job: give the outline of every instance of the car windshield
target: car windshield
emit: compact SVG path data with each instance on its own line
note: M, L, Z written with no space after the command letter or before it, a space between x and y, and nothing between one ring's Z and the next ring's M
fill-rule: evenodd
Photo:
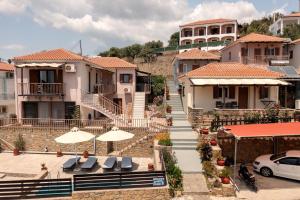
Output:
M272 161L286 156L286 152L282 152L284 153L274 154L270 157L270 161L271 159Z

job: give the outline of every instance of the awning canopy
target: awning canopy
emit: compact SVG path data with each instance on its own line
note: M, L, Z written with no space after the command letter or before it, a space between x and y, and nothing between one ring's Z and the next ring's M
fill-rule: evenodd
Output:
M226 132L230 133L236 137L236 138L251 137L266 137L287 136L300 136L300 122L290 122L288 123L277 123L261 124L257 124L237 125L226 126L224 127L226 131Z
M27 64L21 64L15 66L17 67L21 67L19 68L26 67L52 67L56 68L59 67L65 63L25 63Z
M197 86L214 85L288 85L291 84L285 81L274 79L231 79L213 78L192 78L190 79L192 83L192 84Z

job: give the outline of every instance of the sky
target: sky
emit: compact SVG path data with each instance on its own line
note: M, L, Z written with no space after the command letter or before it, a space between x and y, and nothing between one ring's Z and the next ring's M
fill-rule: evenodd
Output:
M0 0L0 58L6 59L39 51L57 48L65 48L79 53L79 40L82 41L83 55L95 55L102 51L106 50L113 46L121 47L135 43L143 43L153 40L162 40L166 46L170 35L179 29L179 25L191 21L214 18L227 18L236 19L241 23L250 21L276 12L280 12L286 14L292 11L298 11L299 7L299 0L143 0L43 0Z

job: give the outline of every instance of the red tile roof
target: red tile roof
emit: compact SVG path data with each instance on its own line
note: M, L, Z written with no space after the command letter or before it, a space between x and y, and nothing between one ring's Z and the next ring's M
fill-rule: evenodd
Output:
M237 42L245 42L243 43L252 42L285 42L286 40L286 39L274 36L272 36L261 34L255 33L251 33L238 39Z
M293 44L298 44L300 41L300 39L297 39L291 42Z
M278 78L284 75L282 74L277 72L273 72L262 68L258 68L253 66L247 65L241 63L231 62L213 62L215 63L210 63L204 66L194 70L188 72L186 76L190 78L193 77L211 77L230 78L232 77L235 78Z
M195 48L190 50L179 54L175 56L177 59L184 60L220 60L220 56L214 54L209 52L203 51L197 48Z
M51 50L43 51L27 55L14 57L13 60L20 61L47 61L51 60L56 61L75 60L76 61L85 59L83 57L77 54L67 50L63 49L55 49Z
M2 62L0 62L0 71L13 71L14 70L14 66L10 64Z
M200 20L189 23L182 25L179 26L182 27L189 26L200 25L213 24L224 23L231 22L235 22L238 20L230 19L211 19L207 20Z
M285 17L300 17L300 12L295 12L288 15L283 16Z
M89 61L95 64L105 68L134 68L138 67L134 64L128 62L124 60L117 57L91 57L93 58L88 58L88 62Z

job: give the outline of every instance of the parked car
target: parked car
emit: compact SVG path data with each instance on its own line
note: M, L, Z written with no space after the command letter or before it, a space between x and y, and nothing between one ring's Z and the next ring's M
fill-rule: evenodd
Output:
M300 151L296 150L292 150L278 154L270 154L259 156L253 163L253 167L254 171L255 171L266 177L273 176L277 176L291 179L300 180Z

